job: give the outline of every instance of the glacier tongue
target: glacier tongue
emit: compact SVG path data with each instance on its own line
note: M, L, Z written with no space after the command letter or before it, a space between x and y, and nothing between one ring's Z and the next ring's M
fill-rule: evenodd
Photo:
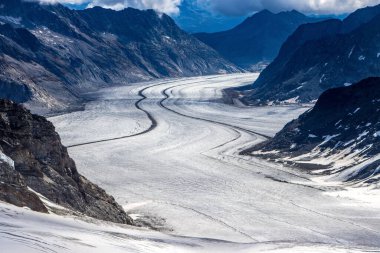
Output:
M117 87L101 90L85 110L49 119L54 122L64 142L70 146L69 151L83 174L112 194L138 222L160 229L163 233L127 228L121 232L115 226L111 236L100 231L111 229L107 225L83 229L92 225L78 224L80 233L72 237L81 238L80 245L91 244L100 250L114 243L119 247L128 247L129 252L228 252L240 250L244 252L261 251L298 252L338 252L350 248L354 252L380 246L380 220L378 216L378 207L369 205L361 209L362 200L324 194L342 188L322 185L311 181L308 175L296 170L253 158L239 155L240 151L273 135L289 121L308 109L294 105L250 108L222 104L222 89L252 83L257 76L253 73L164 80L135 84L130 87ZM62 229L58 226L52 233L57 238L61 238L66 228ZM58 244L69 248L76 244L74 240L62 242ZM91 128L92 134L83 134L86 127ZM38 222L44 223L49 217L41 216ZM68 222L70 218L59 218Z

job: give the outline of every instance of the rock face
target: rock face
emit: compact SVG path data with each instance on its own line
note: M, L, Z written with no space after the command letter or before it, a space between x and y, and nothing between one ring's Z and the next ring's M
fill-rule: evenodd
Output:
M35 107L64 108L79 101L82 93L112 84L121 84L163 77L177 77L236 72L240 72L239 68L221 57L218 53L192 36L179 29L172 19L164 14L159 14L151 10L141 11L129 8L121 11L114 11L98 7L84 10L71 10L61 5L41 5L35 2L16 0L0 0L0 57L0 93L3 98L13 99L18 102L27 102Z
M131 224L131 220L111 196L107 195L105 191L90 182L78 173L74 162L69 156L66 148L62 145L59 137L51 123L41 116L33 115L23 107L7 100L0 100L0 146L2 150L0 158L0 181L4 183L0 185L0 199L21 206L27 206L34 210L41 211L46 211L46 207L41 202L35 193L29 191L27 187L42 195L52 202L64 207L98 219L115 222Z
M322 92L330 88L338 87L357 82L367 77L380 75L380 6L375 6L356 11L344 20L329 20L313 24L302 25L288 39L283 45L277 58L261 74L257 81L245 91L243 101L248 104L265 104L275 102L309 102L318 98Z
M356 169L345 174L345 180L374 180L380 179L380 172L379 168L380 162L380 78L369 78L351 86L336 88L328 90L322 94L314 108L288 124L271 140L260 144L246 152L281 162L293 164L310 169L323 169L322 173L344 173L345 169L358 165Z
M281 12L277 14L264 10L247 19L242 23L231 30L215 33L203 33L195 34L196 37L216 50L227 59L240 66L247 69L258 69L260 65L265 66L276 57L282 45L291 34L302 24L320 21L319 19L308 17L296 11L286 12Z
M47 213L48 211L38 196L27 188L27 185L24 179L19 172L16 171L13 164L8 163L5 159L4 160L5 156L2 152L0 156L4 159L0 159L0 200L20 207L28 207L34 211L42 212Z

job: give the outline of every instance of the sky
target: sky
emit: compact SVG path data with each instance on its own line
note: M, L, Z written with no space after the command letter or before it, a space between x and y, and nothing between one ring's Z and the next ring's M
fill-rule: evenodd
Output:
M362 7L380 4L380 0L39 0L37 1L48 3L59 2L65 4L69 4L73 7L81 7L86 6L90 7L97 6L119 10L127 7L131 7L141 9L154 9L172 15L180 15L180 8L183 1L187 1L199 8L221 15L230 16L245 16L258 11L265 9L275 12L290 10L294 9L307 14L312 14L323 15L348 13Z

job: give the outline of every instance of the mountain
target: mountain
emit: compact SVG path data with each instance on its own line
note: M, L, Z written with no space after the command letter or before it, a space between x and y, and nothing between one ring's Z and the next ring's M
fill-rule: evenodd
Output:
M36 211L47 212L48 208L58 212L65 212L58 205L70 211L78 212L98 219L120 223L133 224L120 205L115 202L114 198L106 194L104 190L89 181L78 173L74 162L69 156L67 150L61 143L59 136L55 131L54 126L43 117L32 114L22 106L7 100L0 100L0 200L22 207L26 206Z
M324 91L329 88L342 86L354 83L367 77L380 75L380 67L379 62L380 52L380 6L370 7L356 11L343 20L329 20L313 24L301 25L288 39L282 47L278 56L261 74L250 90L246 92L242 100L248 104L279 102L309 102L315 100Z
M308 169L317 174L336 174L344 181L351 181L365 183L369 183L380 180L380 78L368 78L348 87L342 87L330 89L324 92L320 97L314 108L288 124L272 139L258 145L246 153Z
M201 33L195 34L196 37L216 50L227 59L240 66L247 69L255 69L261 64L267 64L273 60L277 55L281 46L292 33L302 24L320 21L320 19L308 17L296 11L282 12L275 14L267 10L263 10L246 19L243 23L230 30L216 33Z
M234 27L242 22L246 17L234 17L222 15L213 12L201 7L197 0L184 0L179 7L180 11L180 14L172 16L180 28L190 33L209 32L217 32L226 30Z
M121 11L115 11L98 7L84 10L72 10L58 4L52 5L41 5L37 3L18 0L0 0L0 35L0 93L2 97L12 99L18 102L26 102L34 108L63 109L79 103L83 93L112 84L123 84L156 78L190 76L222 73L239 72L239 68L225 60L216 52L179 28L170 17L164 14L159 14L152 10L142 11L129 8Z

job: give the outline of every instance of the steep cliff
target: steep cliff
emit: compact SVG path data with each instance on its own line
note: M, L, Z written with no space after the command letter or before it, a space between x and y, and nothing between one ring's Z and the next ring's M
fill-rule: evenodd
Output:
M115 222L132 224L131 220L111 196L107 195L105 191L79 174L73 161L69 156L67 150L61 143L59 136L55 131L54 126L43 117L32 114L22 106L7 100L0 100L0 145L1 149L0 162L0 199L21 206L27 206L36 211L43 211L47 210L37 195L38 193L51 202L66 208L98 219Z

